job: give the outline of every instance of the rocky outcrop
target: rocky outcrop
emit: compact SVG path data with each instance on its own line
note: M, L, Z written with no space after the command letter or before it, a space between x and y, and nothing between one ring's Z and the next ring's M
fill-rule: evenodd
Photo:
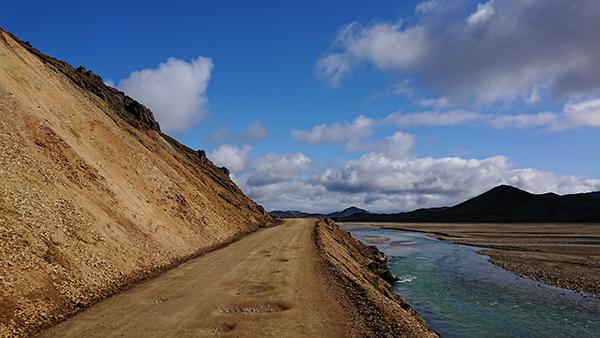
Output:
M94 95L108 103L114 112L118 113L121 118L130 123L135 127L160 131L160 127L153 114L148 108L131 98L121 91L109 86L105 85L101 77L82 66L75 68L63 61L54 58L43 53L31 46L29 42L21 40L9 32L4 31L0 27L0 32L3 32L2 36L8 36L14 41L18 43L29 52L37 57L49 67L63 74L76 85L82 89L85 94L90 95Z
M437 337L405 300L393 292L390 282L394 282L386 264L387 257L375 248L367 246L356 240L348 233L339 228L332 219L322 219L317 222L313 235L325 271L334 286L333 290L342 303L346 305L346 310L351 317L354 328L362 337Z
M370 270L392 286L398 281L397 277L392 274L387 265L388 257L375 246L368 246L369 253L368 257L371 257L371 261L366 265Z

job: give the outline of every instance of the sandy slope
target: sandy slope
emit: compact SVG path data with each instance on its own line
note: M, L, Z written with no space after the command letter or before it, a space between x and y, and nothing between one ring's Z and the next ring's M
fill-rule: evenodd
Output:
M160 276L142 283L124 293L111 298L90 308L84 312L44 333L43 336L66 337L106 337L110 336L147 337L224 335L253 337L264 336L291 337L342 337L348 334L349 326L344 317L344 311L331 295L320 269L317 254L311 237L315 220L303 219L299 220L288 220L282 225L253 233L226 247L212 252L188 262Z
M77 69L44 55L0 29L0 336L27 335L45 326L50 325L148 275L174 265L189 257L254 231L271 219L262 208L246 197L230 179L226 170L214 166L201 152L184 147L160 131L150 111L118 91L105 86L100 78L82 68Z

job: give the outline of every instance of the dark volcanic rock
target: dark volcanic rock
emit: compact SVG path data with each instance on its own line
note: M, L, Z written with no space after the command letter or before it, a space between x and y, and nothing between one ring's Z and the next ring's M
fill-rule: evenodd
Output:
M389 258L375 246L368 246L368 247L372 261L367 265L368 268L381 278L387 282L391 285L394 285L398 280L398 278L392 274L389 270L387 263Z

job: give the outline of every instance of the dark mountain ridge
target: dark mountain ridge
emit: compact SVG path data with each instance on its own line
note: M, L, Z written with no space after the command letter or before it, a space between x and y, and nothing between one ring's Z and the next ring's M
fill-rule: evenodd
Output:
M308 213L300 211L294 210L276 210L270 212L271 216L275 217L284 218L296 218L327 217L335 219L339 219L351 216L358 213L369 214L369 211L353 206L351 206L341 211L333 212L328 214L316 213Z
M600 193L596 192L561 195L554 193L535 194L507 185L501 185L457 205L450 207L420 209L413 211L387 214L359 213L337 219L341 221L370 221L393 222L438 222L449 223L456 222L479 223L562 223L571 222L600 223Z

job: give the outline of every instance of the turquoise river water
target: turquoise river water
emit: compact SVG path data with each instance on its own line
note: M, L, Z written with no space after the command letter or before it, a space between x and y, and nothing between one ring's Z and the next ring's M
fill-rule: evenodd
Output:
M393 230L348 226L344 228L366 244L374 245L365 241L365 236L384 236L390 240L375 245L389 257L389 268L399 279L394 290L409 301L414 309L425 319L432 329L444 337L600 337L600 299L536 282L530 279L520 277L489 262L488 257L477 254L478 248L438 240L421 233Z

